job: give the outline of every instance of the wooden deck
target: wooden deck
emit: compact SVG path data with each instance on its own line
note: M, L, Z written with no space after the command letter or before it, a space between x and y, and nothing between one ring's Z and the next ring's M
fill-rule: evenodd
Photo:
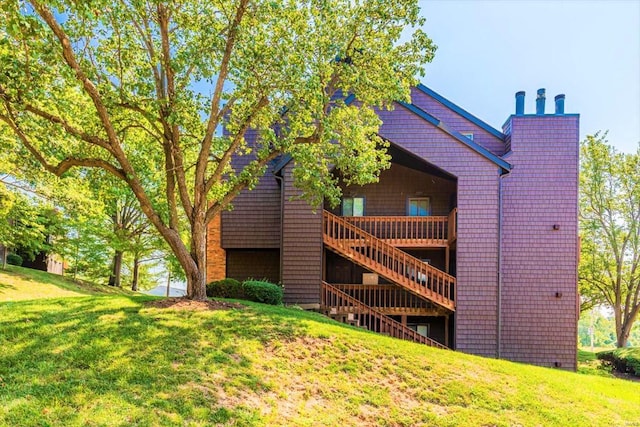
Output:
M323 240L327 248L363 267L378 274L393 283L420 297L428 300L450 311L455 311L455 304L454 299L456 278L402 251L356 226L343 217L336 216L325 210L323 225Z
M392 284L384 285L344 284L333 284L331 285L366 305L376 309L386 315L430 316L443 316L449 314L449 312L407 291L402 288ZM341 308L336 308L340 312Z
M376 216L342 217L351 224L371 235L393 246L400 248L446 248L455 242L457 236L456 229L457 209L453 209L448 216Z

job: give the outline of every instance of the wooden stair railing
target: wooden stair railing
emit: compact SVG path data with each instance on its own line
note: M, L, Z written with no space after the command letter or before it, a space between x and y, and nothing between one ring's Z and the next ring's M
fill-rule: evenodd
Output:
M337 313L346 311L354 314L358 316L359 326L364 327L375 332L387 334L393 337L411 341L442 349L447 349L449 348L432 339L424 336L385 315L377 310L364 304L333 286L323 281L321 285L321 309L330 315L333 308Z
M455 310L454 294L456 278L422 261L360 229L341 217L335 215L325 210L323 225L323 240L329 249L372 271L415 294L451 311Z

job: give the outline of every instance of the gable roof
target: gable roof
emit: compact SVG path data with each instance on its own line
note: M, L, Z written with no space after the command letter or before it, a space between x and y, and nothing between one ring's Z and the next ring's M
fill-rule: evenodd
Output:
M409 104L398 100L398 104L402 106L436 127L451 136L459 142L470 148L474 151L502 168L505 172L509 172L511 169L511 164L491 152L481 145L464 136L458 132L449 128L448 126L430 114L413 104Z
M468 112L421 83L416 86L416 88L425 94L431 97L444 106L483 129L497 138L504 140L505 135L501 132L475 116Z
M482 156L486 158L502 168L505 173L511 171L511 164L491 152L481 145L474 142L468 138L456 131L451 129L438 119L415 105L406 103L402 101L397 101L397 103L443 131ZM420 82L416 87L421 91L434 99L453 111L497 137L504 140L505 135L476 117L446 99L422 84ZM284 154L274 167L273 172L275 175L291 161L292 157L290 154ZM354 94L349 94L344 101L346 105L350 105L356 98Z

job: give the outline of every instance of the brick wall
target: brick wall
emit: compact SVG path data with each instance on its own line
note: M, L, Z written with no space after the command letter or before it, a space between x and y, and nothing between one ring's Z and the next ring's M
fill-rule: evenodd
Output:
M456 326L456 349L466 352L490 356L497 356L497 282L498 260L498 185L499 167L492 162L482 157L445 133L402 107L398 105L395 110L390 112L385 111L378 113L384 122L380 132L382 136L458 178L457 198L458 214Z
M555 367L557 362L564 368L574 369L576 364L577 276L578 245L577 241L578 149L579 132L577 115L526 115L512 117L505 127L510 129L511 151L508 160L513 166L511 173L503 178L502 255L502 302L501 357L513 360ZM556 297L556 292L562 293L562 297Z
M226 276L226 256L225 251L221 246L221 216L217 215L208 225L207 234L207 265L206 272L207 282L224 279Z

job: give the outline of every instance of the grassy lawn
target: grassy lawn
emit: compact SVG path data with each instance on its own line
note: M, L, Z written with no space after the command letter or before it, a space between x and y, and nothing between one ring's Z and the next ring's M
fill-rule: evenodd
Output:
M145 296L107 295L0 303L0 425L113 426L154 426L158 425L317 426L376 425L386 426L640 426L640 383L542 368L443 351L358 330L300 310L247 303L245 309L199 311L155 308L146 304L155 298Z
M601 361L597 359L596 352L592 352L587 350L582 349L578 349L578 373L592 375L596 375L611 378L615 378L611 371L611 367L604 366Z
M86 295L119 294L134 294L126 290L82 281L75 282L70 278L37 270L19 267L11 265L7 265L7 270L0 269L0 302L5 301L13 301L44 298L49 298L72 297Z

